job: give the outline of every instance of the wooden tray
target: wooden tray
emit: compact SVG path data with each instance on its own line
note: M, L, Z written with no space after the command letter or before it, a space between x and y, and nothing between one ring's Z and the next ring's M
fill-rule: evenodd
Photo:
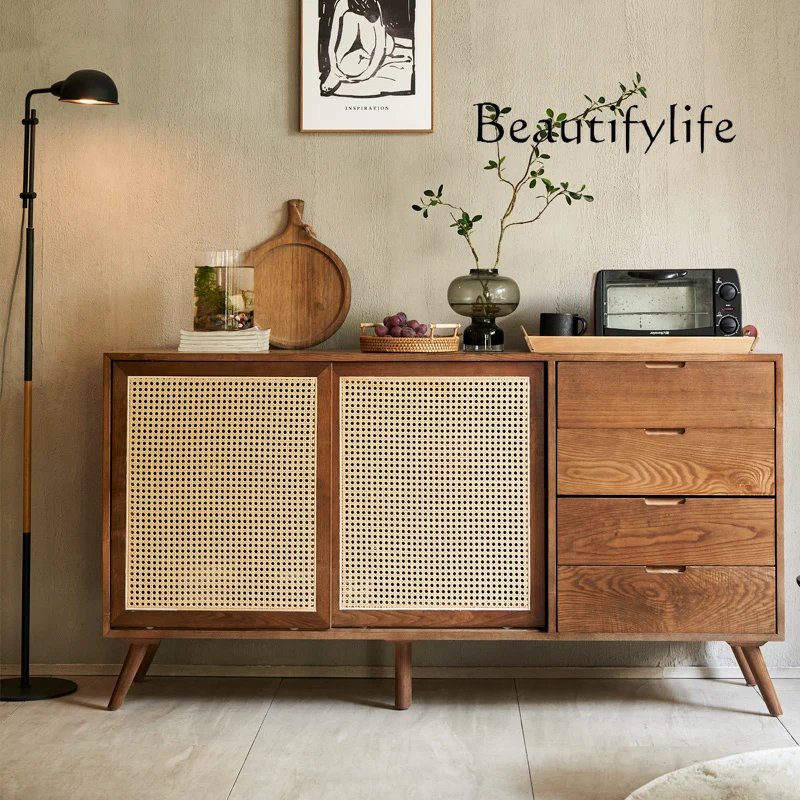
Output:
M758 341L758 335L737 337L682 337L672 336L650 337L560 336L530 336L522 325L523 334L530 351L542 354L643 354L697 355L746 354L753 351Z
M460 324L431 324L429 335L419 338L404 338L367 336L365 331L375 327L376 323L361 323L361 331L360 346L362 352L408 353L413 352L437 353L458 351L460 345L459 334ZM453 333L449 336L435 336L435 331L442 328L452 329Z
M318 241L312 228L303 222L304 201L291 199L288 203L288 222L282 233L249 252L247 263L254 265L254 324L262 329L271 328L271 346L284 349L299 349L311 347L328 339L342 326L350 307L351 289L349 276L342 262L334 252Z

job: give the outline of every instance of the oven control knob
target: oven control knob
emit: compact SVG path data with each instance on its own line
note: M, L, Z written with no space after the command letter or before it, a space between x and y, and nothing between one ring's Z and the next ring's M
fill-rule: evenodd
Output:
M738 293L737 287L730 283L725 283L720 286L719 293L720 297L724 300L728 302L732 301L737 297Z
M733 335L738 331L739 327L738 320L734 317L729 315L721 318L718 324L722 332L727 335Z

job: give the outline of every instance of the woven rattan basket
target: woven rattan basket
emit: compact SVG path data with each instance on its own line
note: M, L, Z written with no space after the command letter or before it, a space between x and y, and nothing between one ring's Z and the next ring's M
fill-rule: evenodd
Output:
M375 327L378 323L361 323L361 329L360 348L362 352L407 353L441 353L458 351L460 342L459 337L460 324L431 324L429 336L418 338L402 338L371 336L367 335L368 330ZM444 336L435 336L436 331L443 328L453 331L452 335Z

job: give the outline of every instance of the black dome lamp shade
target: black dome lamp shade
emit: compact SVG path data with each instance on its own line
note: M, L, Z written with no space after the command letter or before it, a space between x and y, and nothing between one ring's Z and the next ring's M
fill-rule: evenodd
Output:
M63 102L79 103L86 105L118 105L117 87L112 79L104 73L96 70L79 70L71 74L64 80L53 84L50 91Z
M34 230L33 207L37 195L34 188L36 128L39 123L35 110L31 108L32 98L37 95L53 94L61 101L87 105L118 105L118 92L114 81L105 73L94 70L79 70L51 86L34 89L28 92L25 99L23 189L20 195L27 220L25 235L26 288L25 292L24 363L24 424L23 451L22 556L20 676L0 679L0 701L32 701L59 697L76 691L78 685L60 677L30 676L31 582L32 440L31 434L32 420L34 312Z

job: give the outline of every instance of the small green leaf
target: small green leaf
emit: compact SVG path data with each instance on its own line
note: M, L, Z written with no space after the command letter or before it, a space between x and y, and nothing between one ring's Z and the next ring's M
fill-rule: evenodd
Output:
M644 97L646 98L647 97L646 90L644 87L640 87L639 90L640 94Z
M594 201L594 197L589 195L583 195L583 199L588 202L592 202Z
M594 102L588 95L584 95L584 96L589 103L593 105L594 103Z
M462 236L466 235L464 230L460 228L459 228L458 232L457 230L458 235Z
M434 197L435 195L435 193L431 190L429 189L424 191L424 195L430 197Z
M571 205L572 203L572 201L569 195L564 195L564 196L566 200L567 204Z
M424 218L428 218L429 214L428 213L428 209L425 209L423 212L423 216Z
M506 157L504 156L500 158L499 165L503 165L502 164L506 159Z
M562 181L561 186L564 190L567 190L569 185L568 182L563 182Z
M544 154L541 154L540 158L544 160L550 159L550 155L546 154L542 153Z
M413 210L418 212L421 211L422 211L422 207L420 205L414 204L413 203L412 208Z
M561 122L567 118L567 113L563 112L558 115L557 120L557 121Z
M603 98L602 96L598 98L598 103L603 104L605 104L606 101L604 97Z
M432 199L430 202L431 207L435 206L439 204L439 201L436 199Z
M641 76L639 72L636 73L636 78L638 84L641 80Z
M570 197L575 200L579 200L581 197L580 193L574 192L569 192Z
M547 109L546 111L546 115L550 118L552 119L554 115L554 113L552 109Z
M623 93L627 91L627 90L624 84L620 83L619 85Z
M585 190L586 186L585 184L584 184L579 191L583 192Z
M500 113L503 114L507 114L511 112L511 107L503 107Z
M492 169L496 168L491 165L488 165L484 167L484 170L494 170Z
M472 221L473 223L478 221L482 219L482 215L479 214L472 218Z
M529 188L533 189L536 185L537 181L534 177L534 179L530 181Z
M443 185L440 185L437 195L439 197L441 197L443 192Z
M461 218L464 222L468 222L469 220L469 216L467 212L462 212L462 216Z

